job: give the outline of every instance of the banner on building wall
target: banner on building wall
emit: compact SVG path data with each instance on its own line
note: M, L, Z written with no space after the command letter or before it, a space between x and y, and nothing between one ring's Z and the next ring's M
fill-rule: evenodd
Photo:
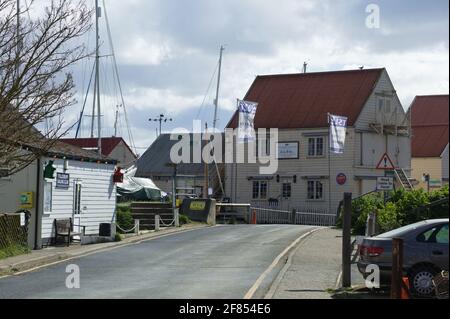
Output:
M337 154L342 154L344 151L345 140L346 134L346 130L347 122L348 118L346 117L328 114L330 129L329 140L330 138L330 151Z
M254 126L254 120L258 104L258 103L241 100L238 100L239 123L238 130L238 142L242 143L254 141L256 140L256 136Z

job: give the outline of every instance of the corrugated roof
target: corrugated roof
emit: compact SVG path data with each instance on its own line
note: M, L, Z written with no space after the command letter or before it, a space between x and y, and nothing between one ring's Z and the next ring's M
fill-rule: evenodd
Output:
M244 99L259 103L255 119L255 128L304 128L327 127L327 113L346 116L350 119L347 125L353 125L373 90L384 69L372 69L293 74L257 76ZM236 128L238 124L238 113L235 112L227 127Z
M137 170L135 176L140 177L165 176L172 176L173 172L173 168L166 165L172 163L170 156L170 150L179 141L170 139L171 134L161 134L146 151L137 161L136 164ZM203 163L181 163L177 165L177 175L203 176L205 167ZM202 141L202 150L207 141ZM192 142L193 133L189 134ZM192 162L192 151L190 157ZM224 143L222 143L222 147L224 147ZM212 169L212 165L210 165L210 169Z
M109 156L116 146L122 141L133 155L136 157L134 153L128 145L123 139L122 137L107 137L101 138L102 154L105 156ZM98 148L98 138L80 138L72 139L68 138L64 138L60 141L76 146L83 148Z
M411 114L411 123L413 132L412 145L412 157L440 157L449 141L449 95L428 95L426 96L416 96L410 108Z

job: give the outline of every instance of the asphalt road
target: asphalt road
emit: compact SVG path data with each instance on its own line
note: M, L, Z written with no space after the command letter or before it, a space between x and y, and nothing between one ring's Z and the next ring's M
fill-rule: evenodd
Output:
M242 298L278 255L297 238L315 227L293 225L231 225L201 229L172 235L93 254L39 269L34 271L0 279L0 298L177 298L220 298ZM71 264L76 264L80 271L80 288L66 288L66 267ZM272 273L263 283L259 293L267 290L276 273Z

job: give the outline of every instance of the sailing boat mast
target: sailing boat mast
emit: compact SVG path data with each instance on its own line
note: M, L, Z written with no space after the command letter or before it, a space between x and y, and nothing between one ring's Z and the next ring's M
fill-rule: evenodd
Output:
M218 74L216 92L216 96L214 102L215 108L214 113L213 124L213 128L216 128L217 120L218 103L219 95L220 83L221 77L221 73L222 59L224 48L223 44L220 48L219 66L218 70Z
M94 138L95 111L97 105L97 118L98 140L98 151L101 156L102 151L101 148L101 122L100 91L99 65L100 56L99 51L99 19L101 14L100 12L100 8L98 5L98 0L95 0L95 23L96 39L95 43L96 47L95 54L95 77L94 88L93 103L91 123L91 138Z

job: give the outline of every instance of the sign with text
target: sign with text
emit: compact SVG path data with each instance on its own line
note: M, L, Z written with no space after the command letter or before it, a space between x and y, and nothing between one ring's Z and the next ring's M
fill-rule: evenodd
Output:
M280 142L278 143L277 144L277 159L298 159L299 157L299 143L297 142Z
M203 211L205 209L206 203L205 201L192 201L190 204L189 209L195 211Z
M386 191L395 189L394 188L394 178L392 177L378 177L377 180L377 190L381 190Z
M70 177L69 174L63 173L57 173L56 182L56 188L69 188Z

